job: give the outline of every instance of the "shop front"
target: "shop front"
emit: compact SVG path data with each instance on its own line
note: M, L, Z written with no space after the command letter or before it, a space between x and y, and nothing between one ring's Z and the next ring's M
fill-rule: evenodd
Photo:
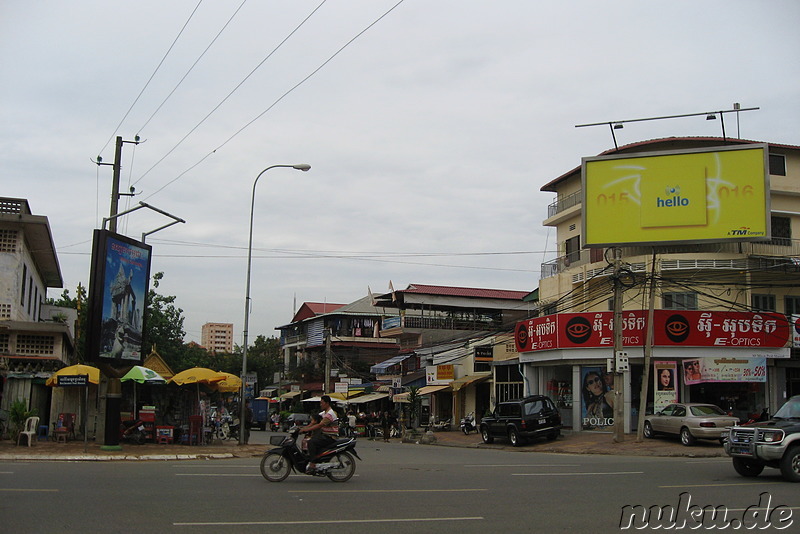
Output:
M624 348L630 359L630 368L622 374L623 392L614 391L614 374L608 371L608 361L613 355L613 313L607 312L551 315L519 322L516 329L516 341L528 394L547 394L560 409L565 429L610 431L614 424L613 407L618 398L623 400L624 432L634 432L638 426L642 392L646 393L645 413L654 413L673 401L713 403L743 420L767 407L780 405L786 394L781 364L790 358L788 321L783 315L773 313L676 311L656 310L647 387L643 388L645 357L646 311L636 310L623 313L623 330Z

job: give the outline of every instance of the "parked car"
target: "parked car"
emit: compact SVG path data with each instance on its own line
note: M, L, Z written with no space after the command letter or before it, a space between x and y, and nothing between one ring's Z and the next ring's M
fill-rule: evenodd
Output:
M552 440L559 436L561 427L561 416L552 400L548 397L540 395L534 395L523 399L506 401L498 403L494 412L483 418L480 423L479 428L484 443L492 443L495 438L507 438L513 446L520 446L530 439L542 437Z
M282 429L285 433L290 428L295 425L301 427L309 424L311 420L310 415L303 413L291 413L282 423Z
M800 396L792 396L768 421L755 423L750 425L735 426L730 429L728 437L724 444L725 452L733 458L734 469L741 475L747 477L754 477L759 475L765 467L779 468L784 478L793 482L800 482Z
M646 438L652 438L659 434L667 434L679 436L682 444L686 446L694 445L697 439L705 439L718 440L722 443L723 438L727 436L728 428L737 424L739 420L723 411L720 407L712 404L688 403L675 403L654 414L646 416L644 422L643 433Z

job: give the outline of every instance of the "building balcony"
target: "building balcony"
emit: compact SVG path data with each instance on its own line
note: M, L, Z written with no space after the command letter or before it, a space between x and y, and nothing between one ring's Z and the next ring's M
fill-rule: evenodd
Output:
M578 190L577 192L559 198L548 206L548 219L570 208L578 205L582 203L582 190Z
M661 270L704 269L727 269L738 270L763 267L765 262L771 266L783 265L795 267L800 266L800 241L787 238L774 238L768 242L746 242L685 245L668 245L656 247L657 251L661 256ZM593 263L602 263L590 261L591 250L583 249L577 252L559 257L541 264L540 280L564 273L571 269ZM651 257L653 252L653 247L634 246L621 248L623 261L632 262L631 268L635 271L644 270L645 261L635 262L636 258ZM607 265L601 265L586 272L586 278L600 274ZM580 274L573 274L574 282L583 281L582 269ZM716 255L721 256L717 258L710 257L698 258L699 254Z
M406 315L402 317L392 317L384 321L381 335L385 337L401 337L405 334L417 334L423 330L462 330L473 331L494 330L502 327L503 319L499 316L477 315L473 317L461 317L463 318L428 316L412 316Z

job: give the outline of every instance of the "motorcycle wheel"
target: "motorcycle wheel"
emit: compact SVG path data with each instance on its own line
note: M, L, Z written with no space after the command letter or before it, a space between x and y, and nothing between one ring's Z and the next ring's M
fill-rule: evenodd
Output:
M352 455L347 452L342 452L336 455L336 460L339 464L339 467L336 467L328 471L327 475L330 480L336 482L344 482L350 479L355 474L355 461Z
M221 440L221 441L229 439L230 435L230 425L226 422L222 422L217 429L217 439Z
M264 478L271 482L280 482L284 480L289 476L291 469L290 462L284 456L274 453L266 453L261 461L260 466L261 473Z

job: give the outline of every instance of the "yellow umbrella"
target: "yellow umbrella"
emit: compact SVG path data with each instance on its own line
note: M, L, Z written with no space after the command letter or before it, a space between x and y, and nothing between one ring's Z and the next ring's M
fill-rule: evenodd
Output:
M223 380L215 383L212 387L218 391L218 392L225 393L237 392L241 389L242 383L241 379L235 375L230 373L224 372L220 372L220 374L224 374L226 378Z
M60 369L48 378L46 382L47 386L58 386L58 376L88 375L88 381L94 384L99 384L100 378L100 372L98 368L91 366L81 364L77 364Z
M173 376L168 382L173 382L179 385L204 383L205 384L213 384L224 380L227 378L225 374L206 368L196 367L182 371Z

